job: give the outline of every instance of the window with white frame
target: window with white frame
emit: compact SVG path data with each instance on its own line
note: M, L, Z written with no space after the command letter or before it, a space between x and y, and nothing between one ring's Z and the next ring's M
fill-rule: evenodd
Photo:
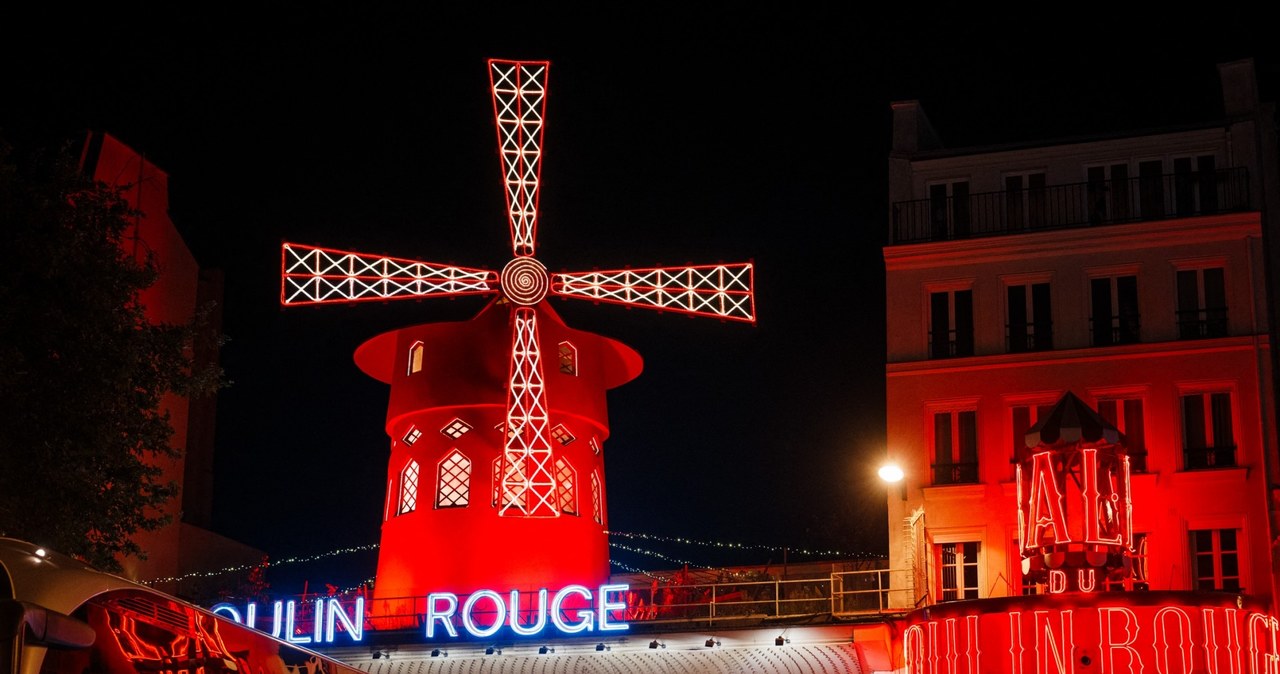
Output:
M1176 215L1185 216L1214 213L1219 210L1218 185L1215 155L1202 155L1177 157L1173 158L1173 207Z
M1135 343L1140 342L1140 316L1138 308L1137 274L1110 275L1090 278L1091 336L1093 346L1104 346Z
M1176 272L1177 314L1178 335L1180 339L1195 339L1228 336L1227 305L1224 268L1219 266L1190 269L1180 269Z
M1019 463L1028 451L1026 447L1026 434L1035 423L1048 414L1053 407L1052 403L1047 402L1042 404L1018 404L1010 406L1010 414L1012 441L1010 460L1011 466L1009 472L1011 478L1014 472L1013 466Z
M1184 465L1186 469L1199 469L1237 466L1236 447L1233 432L1231 392L1227 391L1185 393L1181 396L1182 430Z
M1041 228L1047 224L1045 172L1041 171L1005 174L1004 184L1005 228L1011 230L1036 229Z
M1240 551L1238 530L1229 528L1222 529L1201 529L1189 531L1193 589L1201 591L1222 591L1237 592L1241 591Z
M1100 224L1106 222L1123 222L1132 219L1134 208L1131 200L1130 173L1128 163L1113 163L1105 165L1091 166L1086 169L1086 197L1089 209L1089 219L1092 224Z
M416 508L419 474L419 465L416 461L411 459L404 467L400 474L399 505L396 513L400 515L413 512Z
M594 454L599 455L601 450L599 443L596 437L593 435L589 440L589 446Z
M928 186L932 240L943 240L968 237L971 229L969 187L967 179L933 183Z
M928 336L930 358L941 358L974 356L974 331L972 290L968 288L949 290L937 290L929 293L929 332Z
M965 599L975 599L979 597L979 542L957 542L936 544L937 566L939 570L939 597L941 601Z
M975 409L938 411L932 414L933 430L933 485L945 485L975 483L979 481L976 413Z
M1006 285L1006 308L1007 314L1006 337L1007 351L1013 353L1053 349L1053 330L1050 283L1046 280L1028 283L1015 282Z
M403 442L407 445L412 445L421 437L421 431L412 425L403 437Z
M1125 443L1130 462L1130 471L1135 472L1147 472L1147 453L1145 436L1144 402L1141 396L1134 394L1099 397L1096 408L1099 414L1125 436Z

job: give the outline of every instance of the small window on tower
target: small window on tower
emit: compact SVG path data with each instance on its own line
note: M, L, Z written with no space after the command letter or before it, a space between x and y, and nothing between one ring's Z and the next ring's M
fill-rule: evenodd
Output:
M519 430L519 426L513 426L514 430L508 431L506 422L499 422L494 428L501 433L503 433L508 439L514 436Z
M561 512L568 514L577 514L576 499L576 473L570 465L562 459L557 459L555 463L558 503Z
M576 347L571 343L567 341L559 342L559 351L558 349L560 368L560 372L564 374L576 376L578 374L577 351Z
M599 443L595 436L592 436L589 440L589 446L594 454L599 455L601 450Z
M403 438L403 442L407 445L413 445L421 435L421 431L414 426L411 426L409 430Z
M419 464L411 459L402 470L400 476L400 496L397 514L406 514L414 511L416 507L417 491L419 472Z
M470 493L469 489L471 472L471 461L455 449L450 455L440 462L438 469L436 508L464 507L469 504Z
M594 470L591 475L592 506L593 520L598 524L603 524L603 516L602 493L601 484L597 474Z
M424 347L423 342L418 341L411 346L408 353L408 364L407 373L411 375L421 371L423 366L423 359Z
M441 430L442 434L455 439L459 438L471 430L471 426L457 417Z
M563 424L557 424L551 431L551 436L563 446L572 443L576 438L567 430Z

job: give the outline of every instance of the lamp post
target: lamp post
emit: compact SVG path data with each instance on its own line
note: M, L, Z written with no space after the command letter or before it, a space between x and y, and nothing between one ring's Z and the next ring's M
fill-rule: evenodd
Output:
M905 475L901 467L894 462L890 461L882 465L878 471L878 476L886 483L891 485L897 483L900 487L900 493L902 500L906 501L906 486L904 480Z

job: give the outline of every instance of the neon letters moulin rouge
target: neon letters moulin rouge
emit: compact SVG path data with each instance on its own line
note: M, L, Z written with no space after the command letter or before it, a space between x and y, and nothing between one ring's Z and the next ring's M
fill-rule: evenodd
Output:
M1280 621L1232 595L1172 592L1141 593L1140 604L1134 594L1073 595L1070 604L1045 597L1035 597L959 602L912 613L901 636L906 674L1082 674L1086 672L1142 674L1150 666L1156 674L1202 672L1209 674L1275 673L1280 670Z
M513 590L505 595L492 590L479 590L463 597L449 592L430 593L425 599L425 613L420 616L428 639L445 636L459 638L459 629L476 638L491 637L506 627L515 635L528 636L539 634L550 625L564 634L623 631L629 629L628 623L617 621L617 616L626 609L626 602L615 598L630 590L627 584L606 584L594 591L582 585L568 585L552 595L546 588L532 594ZM337 598L318 598L309 602L277 601L273 604L270 634L298 644L333 644L340 632L356 643L362 640L366 621L364 597L355 600L349 612ZM222 614L239 623L258 629L256 603L248 603L243 614L231 603L219 603L212 608L212 612Z

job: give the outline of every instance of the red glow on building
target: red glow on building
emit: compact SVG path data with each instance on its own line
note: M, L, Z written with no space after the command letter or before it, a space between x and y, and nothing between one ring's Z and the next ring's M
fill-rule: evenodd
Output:
M392 443L372 614L397 615L435 590L465 594L488 588L520 590L526 597L572 585L596 586L608 582L609 570L603 448L609 433L605 392L638 376L643 365L638 354L618 341L567 327L545 300L550 295L754 323L753 266L749 263L583 272L550 273L535 255L548 62L488 61L513 255L500 272L290 244L283 245L281 302L285 306L409 298L496 295L471 321L411 326L376 336L358 348L355 358L362 371L391 386L386 429Z

